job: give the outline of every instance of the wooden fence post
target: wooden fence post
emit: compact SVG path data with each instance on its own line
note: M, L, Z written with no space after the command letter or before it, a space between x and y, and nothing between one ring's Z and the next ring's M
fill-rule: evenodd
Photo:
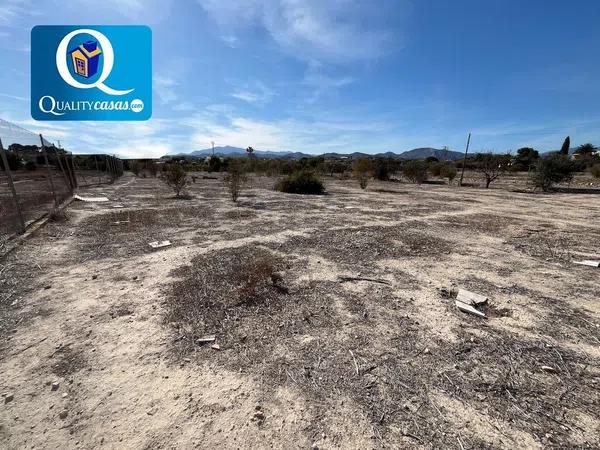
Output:
M46 148L43 140L43 136L41 134L39 135L40 139L42 152L44 159L48 175L48 178L55 205L57 208L59 205L55 190L52 174L48 160Z
M14 184L11 172L8 164L8 160L4 149L0 138L0 151L1 157L7 178L10 189L11 189L15 206L18 216L21 228L21 233L25 232L25 223L23 215L20 206L17 193Z

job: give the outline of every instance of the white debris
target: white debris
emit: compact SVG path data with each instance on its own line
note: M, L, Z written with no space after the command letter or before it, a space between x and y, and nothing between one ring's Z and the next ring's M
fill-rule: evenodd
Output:
M85 202L106 202L110 200L106 197L83 197L79 195L74 195L74 199L79 200Z
M113 207L111 208L124 208L124 206L120 204L116 204L111 206Z
M166 247L172 245L172 243L168 240L164 240L166 241L158 241L150 242L149 244L152 248L156 249Z
M216 340L216 336L214 335L207 335L198 339L197 342L201 344L207 343L211 343L215 341Z
M476 309L472 306L466 303L461 302L463 301L456 300L455 304L456 304L457 309L458 308L462 311L472 314L485 318L486 316L484 313Z
M600 261L592 260L586 260L582 261L573 261L574 264L582 265L596 268L600 267Z
M488 299L487 297L479 294L468 291L463 289L459 289L458 293L456 298L463 303L474 306L487 303Z

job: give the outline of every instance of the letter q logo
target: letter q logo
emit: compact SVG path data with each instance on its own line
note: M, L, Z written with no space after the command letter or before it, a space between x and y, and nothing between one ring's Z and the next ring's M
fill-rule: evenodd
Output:
M90 29L77 29L65 35L58 45L56 53L56 66L61 77L68 85L78 89L86 89L97 88L103 92L110 95L124 95L134 91L134 89L124 90L117 90L110 87L104 83L111 73L114 63L114 51L110 40L103 34L96 30ZM72 75L67 65L67 53L70 40L75 36L81 34L87 34L93 36L101 46L104 57L104 64L99 78L94 82L88 84L77 81Z

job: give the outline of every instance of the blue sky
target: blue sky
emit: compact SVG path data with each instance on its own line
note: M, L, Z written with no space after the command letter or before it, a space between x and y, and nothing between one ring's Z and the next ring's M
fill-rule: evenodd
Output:
M543 151L560 148L565 135L571 135L573 146L589 141L600 144L600 83L596 74L600 73L600 2L589 0L397 0L393 1L307 0L145 0L61 1L0 0L0 117L57 140L74 152L107 151L129 157L160 156L169 152L198 150L215 145L252 146L258 149L303 151L309 153L362 151L372 153L433 146L463 151L467 133L472 130L474 150L506 151L529 145ZM154 100L153 117L149 122L125 123L36 122L29 116L29 62L30 28L39 24L149 24L153 30Z

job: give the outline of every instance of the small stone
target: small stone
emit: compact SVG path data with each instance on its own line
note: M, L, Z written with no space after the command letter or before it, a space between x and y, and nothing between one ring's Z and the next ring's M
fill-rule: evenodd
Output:
M58 390L60 383L57 381L53 382L52 382L51 386L51 390L54 391Z
M313 443L311 447L311 450L319 450L319 448L317 444L315 443Z
M429 348L425 348L424 351L425 354L430 354L430 352L431 352Z
M213 344L212 346L211 344L211 349L215 350L219 350L221 349L219 344Z
M97 279L97 275L93 275L92 278L94 280L96 280Z
M4 402L5 404L11 402L14 398L14 394L12 393L5 393L7 394L3 394L4 398Z
M68 396L68 392L67 394L66 392L62 394L62 398L67 398Z
M61 419L65 419L68 415L68 411L65 409L66 410L62 410L59 414L59 418Z
M265 418L265 416L263 412L261 411L257 411L254 415L254 419L259 421L263 421Z
M51 288L51 285L47 285L43 287L45 288L43 289L47 290Z

